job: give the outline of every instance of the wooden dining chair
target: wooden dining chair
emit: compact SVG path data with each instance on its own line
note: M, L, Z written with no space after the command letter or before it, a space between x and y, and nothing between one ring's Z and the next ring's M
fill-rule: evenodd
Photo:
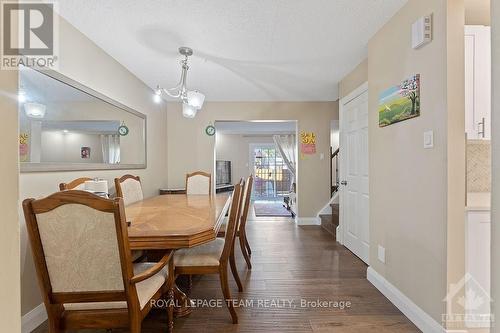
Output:
M248 269L252 269L251 260L250 261L251 253L251 249L247 239L246 230L246 225L248 217L251 200L251 196L253 184L253 175L250 175L247 179L245 186L243 197L243 208L240 217L239 225L236 234L236 236L239 240L240 247L248 268ZM227 226L228 225L224 224L218 234L218 237L224 237Z
M83 178L78 178L68 183L60 183L59 186L60 191L69 190L84 190L85 188L85 182L93 180L92 178L86 177L81 177Z
M222 291L232 318L233 325L238 322L237 315L232 302L228 281L228 263L230 264L233 275L238 272L233 271L233 266L230 262L231 253L234 245L236 228L241 206L241 202L242 184L237 184L234 189L229 216L228 229L227 227L225 239L218 238L212 242L191 248L177 250L174 258L176 275L191 275L214 274L219 274Z
M173 252L168 251L158 263L148 263L132 264L123 200L119 197L113 200L105 199L88 192L71 190L56 193L40 200L30 199L24 200L23 205L27 228L39 284L48 316L49 332L56 333L81 329L102 329L127 328L133 333L141 333L141 322L154 305L154 301L166 294L168 299L168 330L173 331L173 287L174 281Z
M116 196L122 198L125 206L127 206L136 202L143 200L143 194L141 182L139 176L135 176L128 174L118 178L114 179L116 194ZM144 251L138 250L134 250L132 253L132 258L135 263L144 259L145 255Z
M139 176L135 176L128 174L118 178L114 179L115 184L116 196L122 198L124 202L125 206L127 206L138 201L143 200L143 194L141 182Z
M212 185L211 174L201 171L196 171L198 172L190 173L186 174L186 194L211 194L212 188L211 190Z

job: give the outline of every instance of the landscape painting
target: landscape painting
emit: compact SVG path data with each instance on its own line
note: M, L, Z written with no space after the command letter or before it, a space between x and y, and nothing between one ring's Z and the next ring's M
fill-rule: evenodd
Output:
M383 127L402 121L417 117L420 115L420 75L417 74L402 82L400 86L395 86L381 93L379 97L379 127Z

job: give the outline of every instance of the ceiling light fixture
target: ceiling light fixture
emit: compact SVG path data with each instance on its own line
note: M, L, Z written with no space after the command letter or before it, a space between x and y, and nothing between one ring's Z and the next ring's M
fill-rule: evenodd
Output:
M184 117L189 118L193 118L196 116L197 110L197 109L190 105L186 103L183 103L182 106L182 113Z
M183 116L187 118L194 118L196 114L202 107L205 99L205 95L195 90L188 90L186 85L187 73L189 69L188 62L188 57L193 55L193 50L188 47L179 47L179 53L185 58L180 63L182 68L180 81L175 87L168 89L163 88L158 85L154 94L154 101L158 103L161 102L161 97L163 93L171 97L181 99L183 106Z
M46 105L37 103L24 103L24 108L25 112L28 117L40 119L44 117L46 113Z

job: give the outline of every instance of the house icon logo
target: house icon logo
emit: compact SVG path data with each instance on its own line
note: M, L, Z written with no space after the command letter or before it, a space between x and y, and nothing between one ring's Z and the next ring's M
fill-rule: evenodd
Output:
M446 302L446 314L444 314L442 320L444 325L446 323L447 327L466 328L489 328L493 322L490 306L493 301L488 290L490 286L485 286L477 281L471 274L467 273L458 283L450 285L449 291L443 301Z
M55 13L55 8L57 4L54 0L42 2L38 1L18 0L13 1L9 0L0 0L0 35L2 36L0 44L0 68L3 70L15 70L22 66L57 69L58 39L58 17Z

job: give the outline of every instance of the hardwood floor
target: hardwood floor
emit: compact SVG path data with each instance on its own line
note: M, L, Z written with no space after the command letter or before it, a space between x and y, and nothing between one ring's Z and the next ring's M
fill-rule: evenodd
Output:
M331 235L318 226L296 226L290 219L278 218L258 218L248 222L248 236L252 251L253 270L248 271L240 251L236 250L240 275L245 289L244 293L238 293L234 279L230 278L232 297L254 306L238 308L239 325L232 325L230 316L226 307L215 308L201 307L194 309L189 317L175 319L173 332L316 332L353 333L367 332L388 333L420 332L406 317L366 280L366 265L346 249L333 241ZM222 299L222 294L217 274L213 276L194 276L191 298L201 300ZM165 311L155 310L143 322L143 333L161 332L166 330L166 322ZM333 303L326 307L308 307L304 302L317 302L318 300L332 302L351 302L350 308L340 308ZM48 333L45 324L33 332L38 333ZM83 332L90 333L105 332L92 330ZM113 330L114 333L127 332L123 330Z

